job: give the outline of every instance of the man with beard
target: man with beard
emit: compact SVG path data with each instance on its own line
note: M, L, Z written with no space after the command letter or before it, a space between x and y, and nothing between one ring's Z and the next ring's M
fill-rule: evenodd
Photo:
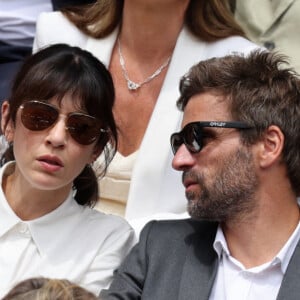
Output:
M180 82L181 96L176 105L183 111L182 130L171 135L171 144L174 155L173 167L183 173L182 180L186 190L190 220L152 221L146 225L137 244L115 274L115 278L109 290L101 292L102 299L147 299L218 300L269 299L290 300L299 299L300 289L300 230L297 197L300 193L300 82L293 70L286 69L284 56L256 50L248 56L233 55L203 61L193 67Z

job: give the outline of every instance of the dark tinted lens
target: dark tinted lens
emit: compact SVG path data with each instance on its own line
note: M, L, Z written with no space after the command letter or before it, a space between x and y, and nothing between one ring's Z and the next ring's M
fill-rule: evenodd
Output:
M93 143L99 136L101 131L101 126L99 122L96 118L86 115L78 113L72 113L74 114L70 114L67 120L67 127L70 134L74 140L80 144L87 145Z
M183 141L181 137L181 133L175 133L171 135L171 140L170 138L171 143L171 147L174 155L175 155L179 148L183 143Z
M28 129L33 131L37 131L46 129L53 125L56 121L58 117L59 114L57 110L53 107L41 102L35 101L31 101L24 103L22 106L21 116L21 120L24 126Z
M183 133L184 142L186 146L191 152L196 153L200 151L202 147L202 128L196 124L192 123L193 124L188 124L183 130L182 135Z

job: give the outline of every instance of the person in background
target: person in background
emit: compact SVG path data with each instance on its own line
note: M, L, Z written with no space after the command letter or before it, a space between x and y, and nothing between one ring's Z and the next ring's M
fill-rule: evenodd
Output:
M222 56L233 51L248 52L257 46L242 37L243 33L235 21L227 5L227 1L221 0L99 0L88 9L41 14L37 22L37 29L34 44L34 52L52 43L63 42L81 47L91 52L105 64L111 72L116 90L116 102L114 108L114 116L117 124L119 140L117 153L104 178L99 182L101 190L101 199L95 207L99 210L124 216L138 232L149 219L180 218L187 216L183 189L178 174L171 169L171 160L172 156L168 143L168 136L180 126L181 114L177 109L174 101L178 96L178 83L181 76L196 62L214 56Z
M123 218L104 214L92 209L98 197L98 184L94 171L90 165L103 152L104 158L101 168L103 174L116 150L117 136L112 110L114 102L114 88L110 74L103 64L88 52L79 48L61 44L57 44L42 50L25 60L14 81L10 99L2 104L2 130L9 146L1 159L0 180L1 184L0 191L0 298L4 295L17 283L28 278L39 276L68 279L96 294L109 285L113 273L135 242L135 235L133 230Z
M89 4L95 1L90 0L8 0L0 0L0 104L9 97L12 81L14 77L21 65L24 59L31 54L32 50L33 39L35 34L36 19L41 12L48 12L60 9L73 5L78 5Z
M249 56L231 55L221 58L213 58L196 64L180 82L181 95L177 103L179 108L184 111L181 131L171 135L171 144L174 155L173 167L181 173L191 218L183 220L153 221L145 226L138 243L124 261L115 275L109 290L103 290L100 296L106 300L161 299L218 300L222 299L239 300L247 299L290 300L299 300L300 286L299 268L300 256L300 237L299 208L296 199L300 192L300 81L295 72L287 67L284 57L265 51L254 51Z
M244 30L247 36L253 41L271 51L278 51L288 56L290 65L300 74L300 58L299 54L300 42L300 37L297 30L300 25L299 13L300 13L300 0L250 0L246 1L242 0L235 0L235 8L234 12L236 20Z
M61 279L54 279L39 277L24 280L11 289L9 293L2 298L2 300L97 300L98 298L94 294L79 286L67 280Z
M53 10L61 10L66 8L70 8L76 6L80 6L89 5L95 3L96 0L51 0L53 8Z

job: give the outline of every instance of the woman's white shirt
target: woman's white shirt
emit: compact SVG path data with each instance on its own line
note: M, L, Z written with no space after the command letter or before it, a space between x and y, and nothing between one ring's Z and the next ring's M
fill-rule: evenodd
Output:
M73 196L72 190L67 199L55 210L39 218L29 221L22 221L14 212L9 205L1 187L0 194L0 298L19 281L32 277L41 276L53 278L63 278L68 279L80 285L97 294L104 288L108 287L112 279L113 272L119 265L136 241L135 233L125 220L119 217L111 215L106 215L90 208L78 205ZM0 174L1 186L3 175L12 172L15 163L11 162L1 167Z

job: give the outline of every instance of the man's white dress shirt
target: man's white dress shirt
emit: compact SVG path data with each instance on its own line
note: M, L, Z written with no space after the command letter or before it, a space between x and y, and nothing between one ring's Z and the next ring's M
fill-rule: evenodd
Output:
M209 299L212 300L257 300L261 299L268 300L275 300L277 296L282 280L292 255L299 240L300 236L300 222L294 232L280 251L271 261L259 266L253 268L247 269L237 260L231 256L224 235L220 226L219 225L214 244L214 248L218 255L219 261L218 273Z
M0 299L5 295L16 283L27 278L39 276L68 279L98 294L102 288L107 288L111 281L113 273L135 242L134 232L125 220L116 216L106 215L90 208L78 205L71 192L66 200L55 210L39 218L29 221L22 221L14 212L9 205L2 190L2 184L3 172L8 173L12 171L15 163L8 163L1 168L0 175L1 186L0 191Z

